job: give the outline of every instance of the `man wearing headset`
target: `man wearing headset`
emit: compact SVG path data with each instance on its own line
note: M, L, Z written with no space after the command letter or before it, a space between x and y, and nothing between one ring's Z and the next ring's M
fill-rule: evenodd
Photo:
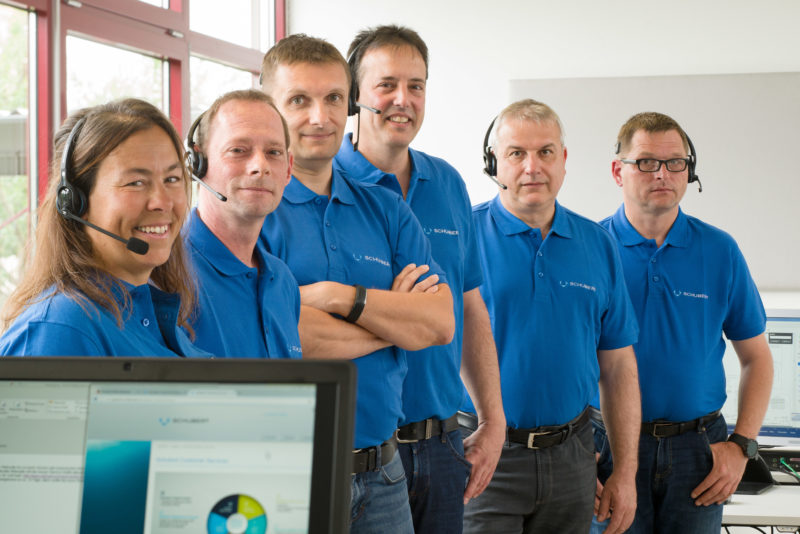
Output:
M407 353L410 367L403 386L403 416L398 433L399 449L404 465L415 532L462 532L463 503L480 494L492 477L505 436L505 422L500 395L497 361L487 310L478 290L482 277L469 200L463 180L455 169L443 160L409 148L424 119L428 50L420 36L410 28L388 25L361 31L348 48L352 80L351 111L357 115L355 138L346 134L334 162L336 166L359 180L380 185L403 196L422 225L432 247L434 259L445 271L452 291L457 329L452 343ZM464 396L459 371L476 403L480 429L463 445L456 414Z
M623 532L633 519L635 500L636 449L640 403L633 345L638 331L614 242L600 226L561 206L555 199L565 178L566 151L560 119L550 107L533 100L523 100L506 107L497 118L484 151L487 173L500 187L497 198L472 208L484 274L480 290L488 308L497 348L508 438L492 480L483 494L468 503L465 510L465 533L587 532L591 522L596 485L595 454L587 406L599 387L603 406L607 409L612 446L619 460L601 495L600 511L614 510L609 532ZM463 410L475 412L468 399Z
M268 252L258 239L265 217L277 207L291 175L292 163L287 125L270 97L255 89L229 92L220 97L194 123L187 138L188 159L194 179L203 185L199 190L198 207L192 210L184 237L197 278L198 305L192 321L196 345L219 357L274 358L300 358L302 354L298 330L300 297L297 283L286 265Z
M333 166L333 159L344 135L350 85L349 66L337 49L323 40L300 34L285 37L268 51L262 63L263 90L272 96L288 122L294 160L293 177L278 208L266 219L262 235L272 252L287 263L301 286L300 334L305 357L352 358L358 369L358 380L351 497L351 533L413 532L402 463L396 451L395 430L402 415L401 388L408 366L404 352L451 342L455 327L452 296L443 272L432 258L429 243L418 221L400 196L377 185L363 183Z
M641 331L635 350L640 373L643 424L641 430L637 479L638 504L631 532L720 532L723 502L735 491L747 462L757 451L756 438L769 401L772 378L772 358L764 336L766 314L742 253L730 235L682 212L679 205L689 182L699 181L695 173L696 155L686 134L676 121L660 113L648 112L634 115L621 127L617 141L617 156L612 163L612 174L623 195L623 204L616 213L600 222L613 236L622 260L624 275ZM735 432L728 436L725 419L719 413L727 395L722 360L725 346L722 334L732 341L742 367ZM600 483L604 481L612 464L601 419L595 418Z

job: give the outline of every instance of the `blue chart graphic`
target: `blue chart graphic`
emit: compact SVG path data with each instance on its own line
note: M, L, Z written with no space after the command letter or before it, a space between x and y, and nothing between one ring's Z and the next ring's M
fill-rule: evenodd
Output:
M207 524L208 534L265 534L267 529L267 517L264 509L259 502L249 496L241 494L234 494L225 497L216 503L209 515Z

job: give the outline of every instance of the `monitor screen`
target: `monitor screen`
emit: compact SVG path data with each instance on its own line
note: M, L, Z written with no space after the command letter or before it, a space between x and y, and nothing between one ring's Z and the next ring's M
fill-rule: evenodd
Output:
M314 445L332 439L317 435L320 402L330 402L321 394L322 383L243 383L225 380L208 382L69 380L6 380L0 375L0 489L4 528L11 532L46 532L56 534L142 533L147 534L246 534L322 532L326 529L312 528L312 495L331 494L330 475L325 488L312 490L314 470L330 469L330 461L321 461Z
M791 446L800 445L800 310L768 310L765 336L772 354L774 365L774 377L769 406L758 439L759 443L764 445ZM726 387L727 399L722 411L731 432L736 422L740 371L739 360L729 340L723 361L726 375Z

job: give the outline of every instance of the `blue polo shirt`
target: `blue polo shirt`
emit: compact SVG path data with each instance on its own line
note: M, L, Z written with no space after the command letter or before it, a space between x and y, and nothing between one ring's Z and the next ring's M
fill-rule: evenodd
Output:
M407 203L421 224L431 244L434 259L444 270L453 295L456 328L453 340L449 345L433 346L420 351L407 352L408 372L403 387L403 409L405 416L400 425L433 417L446 419L455 413L463 401L464 391L460 376L463 329L463 293L479 287L482 282L482 278L469 199L463 179L453 167L443 160L409 148L412 165L410 184L406 198ZM363 182L378 184L402 196L402 191L396 176L382 171L370 163L361 153L353 150L351 134L347 134L334 161L339 168Z
M4 334L0 338L0 355L31 356L129 356L164 357L172 356L207 357L211 355L194 346L184 331L177 326L180 301L178 295L163 292L148 283L137 287L122 281L130 294L132 308L122 310L123 325L119 327L114 316L103 307L92 302L84 302L85 309L76 301L61 292L48 296L25 309ZM121 308L125 301L116 287L112 292Z
M662 419L673 421L691 420L721 408L726 400L725 377L722 361L725 347L722 332L731 340L749 339L764 332L767 323L764 308L743 256L733 238L725 232L680 211L662 246L657 248L655 241L641 236L629 222L622 205L614 215L600 222L615 239L622 261L626 282L641 330L639 342L634 345L639 368L643 421Z
M221 357L268 358L300 358L302 354L298 330L300 299L298 285L286 264L267 252L263 243L258 241L255 253L260 267L251 268L241 262L209 229L193 209L183 236L191 257L198 288L198 305L191 322L196 336L194 344Z
M637 339L638 329L623 277L621 264L613 240L599 225L557 204L551 230L543 241L540 230L532 228L505 209L499 197L474 207L473 213L484 276L481 292L489 310L499 360L503 403L508 425L517 428L564 424L581 413L596 394L599 375L597 350L610 350L632 345ZM474 407L468 398L464 410L474 412Z
M439 274L441 283L447 283L444 273L431 257L430 245L417 220L401 197L381 187L348 179L340 170L333 169L331 196L317 195L294 177L286 187L280 206L266 218L262 234L271 252L287 263L301 286L326 280L388 290L397 274L409 263L431 265L428 275ZM375 446L390 438L402 417L401 390L407 367L405 352L389 347L355 359L358 372L355 442L355 448Z

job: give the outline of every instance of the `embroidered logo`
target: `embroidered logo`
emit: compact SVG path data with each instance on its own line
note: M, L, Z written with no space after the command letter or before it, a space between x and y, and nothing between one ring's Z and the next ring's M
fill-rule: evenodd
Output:
M597 291L596 287L582 282L566 281L560 280L559 283L562 288L573 287L579 288L590 291L595 292Z
M458 236L460 231L453 229L424 227L424 231L426 235L436 234L439 235Z
M681 296L699 299L709 299L709 296L707 294L691 292L682 290L674 289L673 293L675 297L681 297Z
M390 263L384 259L373 256L367 255L362 255L354 253L352 255L354 260L357 262L364 261L370 262L377 263L386 267L391 267Z

